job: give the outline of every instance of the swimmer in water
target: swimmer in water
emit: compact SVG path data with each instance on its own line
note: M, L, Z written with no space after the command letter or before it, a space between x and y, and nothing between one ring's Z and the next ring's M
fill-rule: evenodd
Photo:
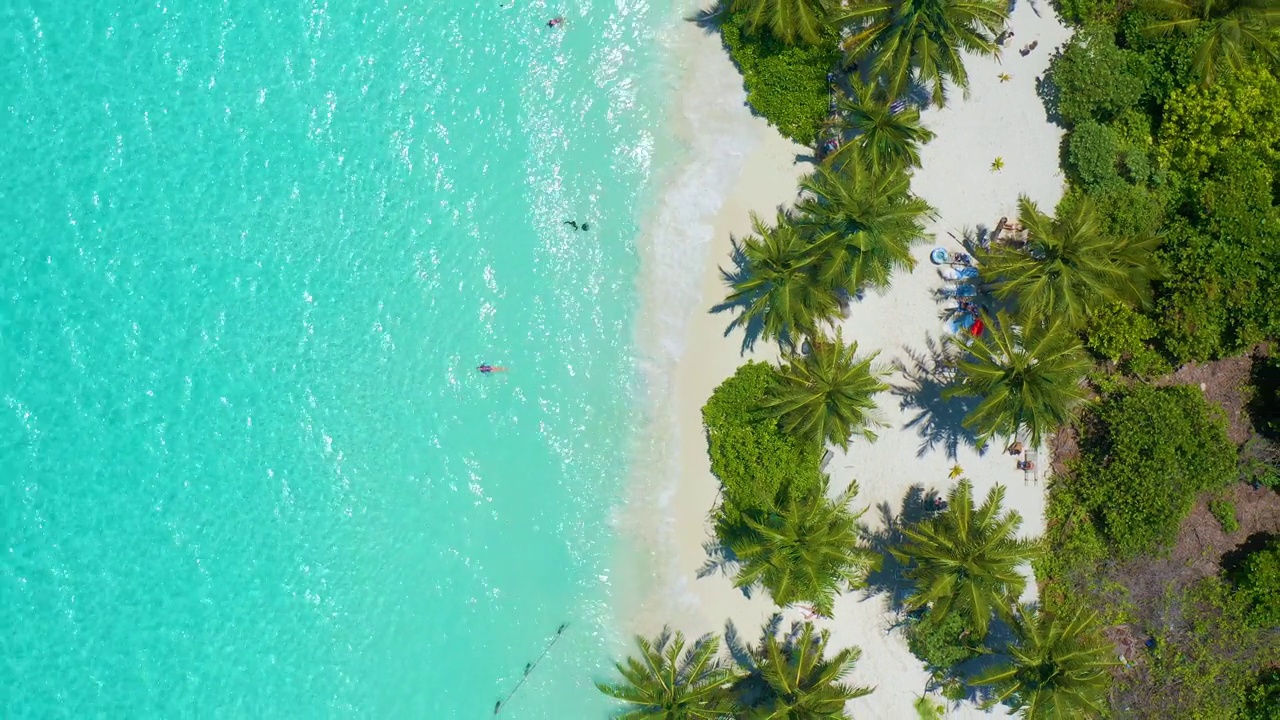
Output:
M506 368L501 366L494 366L487 364L482 364L477 366L476 370L483 374L488 374L496 372L506 372Z
M563 17L556 17L547 22L547 26L551 28L556 28L560 26L563 22Z

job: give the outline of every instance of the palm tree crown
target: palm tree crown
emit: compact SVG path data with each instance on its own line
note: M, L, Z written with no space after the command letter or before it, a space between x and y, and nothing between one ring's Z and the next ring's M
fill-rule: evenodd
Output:
M752 218L755 234L747 238L741 247L745 267L741 276L732 280L732 292L726 299L727 303L745 305L742 313L735 322L736 326L759 323L761 336L793 343L798 336L814 334L818 324L834 318L838 312L838 302L833 293L817 277L810 253L810 248L785 213L779 212L774 226L770 227L753 214Z
M718 658L719 639L709 633L699 639L686 651L686 642L682 633L676 632L673 637L670 628L665 628L654 643L637 635L636 642L640 650L639 658L631 657L615 666L625 681L619 684L596 682L598 689L606 695L625 702L627 706L619 718L626 720L649 718L668 720L709 720L731 718L733 709L726 688L740 677L737 672Z
M782 616L775 614L764 627L759 647L745 646L738 642L735 628L730 624L725 633L731 654L745 673L735 688L736 693L753 713L746 717L774 720L843 720L848 717L843 710L847 701L871 694L873 688L850 685L843 680L852 672L861 653L858 647L843 648L829 659L824 659L829 639L829 631L816 632L811 622L793 623L788 634L778 637Z
M826 19L827 13L824 0L733 0L729 10L735 13L742 13L742 21L747 30L755 34L765 28L779 40L789 45L804 44L817 44L829 29Z
M1101 224L1092 202L1083 197L1066 217L1055 220L1046 215L1026 195L1019 198L1019 220L1029 232L1028 246L1022 249L999 244L977 255L984 278L995 284L997 298L1015 300L1023 313L1035 319L1059 318L1073 328L1083 326L1088 311L1112 300L1141 304L1150 297L1150 281L1157 273L1154 252L1158 238L1115 239L1101 233Z
M872 441L877 437L871 428L884 424L875 413L874 395L890 388L883 380L887 372L872 365L879 353L860 358L856 354L858 344L844 345L841 332L838 328L834 340L818 337L812 338L810 354L792 355L789 362L778 372L778 382L765 406L767 410L780 416L781 426L785 432L818 443L831 442L847 450L850 437L857 432Z
M996 693L987 706L1002 702L1010 704L1026 720L1069 720L1106 717L1106 695L1111 685L1110 670L1115 664L1115 647L1099 635L1095 612L1074 611L1060 614L1034 610L1024 607L1013 618L1012 627L1016 640L1008 649L1008 662L984 673L971 682L975 685L993 685Z
M852 75L849 79L853 89L852 96L841 96L837 101L838 119L833 128L842 133L852 133L854 138L826 157L828 162L839 165L844 163L852 153L850 148L858 148L866 161L874 170L920 167L919 147L933 139L935 134L921 125L919 108L906 104L897 107L878 97L871 85L862 83Z
M894 270L914 268L911 246L928 239L923 222L935 212L926 202L911 193L909 176L893 168L875 170L856 148L839 169L823 164L799 183L806 196L797 205L798 225L814 237L813 251L819 277L828 287L854 295L867 286L888 288Z
M831 615L835 595L845 589L862 586L869 570L879 566L880 556L860 544L856 521L862 514L849 512L848 505L858 491L854 482L835 500L826 499L824 482L822 490L799 499L788 497L779 511L756 517L744 515L745 527L725 542L739 566L734 585L740 588L762 586L768 590L776 605L783 606L799 602L809 602L822 615Z
M963 422L984 441L994 436L1016 438L1026 432L1033 446L1038 446L1043 436L1068 422L1073 411L1089 398L1080 381L1091 365L1077 335L1062 324L1015 326L1007 315L1001 311L994 321L983 316L988 330L982 337L973 339L966 349L967 355L958 362L958 383L944 390L944 397L971 396L982 399Z
M1149 23L1145 29L1148 34L1157 35L1177 31L1189 34L1204 30L1193 58L1193 68L1204 86L1210 85L1224 70L1238 70L1245 65L1250 53L1258 53L1272 62L1278 60L1274 33L1280 26L1280 6L1273 0L1147 0L1141 5L1158 18Z
M937 516L923 521L916 526L902 528L908 541L890 552L902 562L910 564L906 575L915 582L914 592L908 600L909 606L919 608L931 604L934 620L940 620L953 610L964 613L979 636L984 637L993 612L1004 612L1022 593L1026 581L1018 568L1037 554L1035 543L1015 537L1023 519L1017 511L1003 511L1004 487L995 484L980 507L974 508L971 483L966 478L949 492L947 509Z
M945 85L948 81L968 92L968 77L962 58L963 51L993 56L999 52L993 38L1004 28L1008 15L995 0L873 0L869 2L852 3L834 19L838 22L852 21L854 30L844 41L844 48L851 61L860 62L870 59L870 69L873 76L884 81L889 99L901 98L914 80L928 86L933 104L942 108L946 98Z

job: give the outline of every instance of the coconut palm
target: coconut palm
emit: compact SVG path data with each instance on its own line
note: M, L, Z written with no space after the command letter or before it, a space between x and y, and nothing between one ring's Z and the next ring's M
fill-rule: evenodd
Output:
M738 642L736 630L731 623L725 632L731 655L745 673L733 690L747 708L746 717L768 720L840 720L848 718L844 710L847 701L871 694L874 688L854 686L844 681L854 668L861 653L860 648L850 647L839 650L829 659L825 658L829 636L828 631L816 632L811 622L793 623L789 631L780 637L781 616L776 614L764 626L759 646L748 646Z
M884 83L889 99L899 99L915 81L927 86L934 106L943 107L946 99L946 83L950 82L967 92L968 76L963 63L962 52L991 55L999 53L993 37L1004 28L1008 15L997 0L872 0L868 2L851 3L833 16L833 22L851 24L852 30L842 42L851 62L869 61L870 74Z
M838 118L830 126L841 134L853 134L852 139L827 156L828 162L841 166L849 157L853 148L857 148L871 167L876 170L916 167L920 166L919 147L933 139L935 134L921 126L919 109L906 104L894 105L878 97L872 85L860 82L856 77L850 77L853 93L837 100Z
M834 340L821 337L812 338L810 353L804 355L792 354L788 362L778 371L778 380L764 408L780 417L780 425L785 432L818 443L832 442L847 450L850 437L856 433L872 441L877 437L872 428L884 424L875 413L874 395L890 388L883 380L888 373L873 365L878 353L857 357L857 343L848 346L844 345L841 331L837 329Z
M975 432L983 442L994 436L1013 438L1028 437L1033 447L1038 446L1043 436L1068 422L1077 407L1087 401L1088 395L1080 381L1091 365L1077 335L1061 323L1016 325L1003 311L994 319L983 317L987 332L969 342L964 357L957 362L958 381L943 391L945 397L970 396L982 399L964 420L964 425Z
M1073 328L1082 327L1089 311L1113 301L1143 304L1150 298L1150 282L1158 273L1154 252L1159 240L1154 237L1116 239L1103 234L1100 219L1091 200L1082 197L1064 217L1057 219L1046 216L1026 195L1019 198L1019 220L1030 235L1025 249L999 244L976 253L983 278L993 284L997 298L1015 301L1024 315L1039 320L1060 319Z
M735 586L741 588L765 587L779 607L801 602L810 603L820 614L831 615L835 595L846 589L864 586L867 572L879 565L880 556L861 544L856 523L861 514L851 512L848 507L858 490L855 482L834 500L826 498L826 482L821 490L797 499L789 496L776 511L753 517L750 513L743 516L745 527L727 537L726 544L737 565Z
M1071 720L1106 717L1106 695L1111 685L1110 670L1116 663L1116 648L1099 634L1096 613L1076 610L1058 614L1024 607L1013 616L1012 627L1016 640L1007 650L1009 662L986 671L970 682L974 685L994 685L995 695L987 702L987 707L1003 702L1009 705L1026 720Z
M628 720L647 718L670 720L708 720L732 717L734 708L727 690L740 676L733 667L718 658L719 638L710 634L704 635L686 650L686 640L682 633L665 628L653 643L638 635L635 640L640 651L640 658L628 657L625 663L615 664L624 681L617 684L596 682L599 691L628 705L619 717Z
M814 334L818 325L837 316L839 307L836 296L817 276L810 245L802 237L786 214L779 211L774 226L770 227L753 214L752 219L755 234L747 238L741 247L745 266L741 275L731 281L732 291L726 300L726 304L740 304L745 307L733 325L759 324L761 335L767 339L778 339L788 343L793 342L800 336Z
M826 33L831 32L827 19L827 9L825 0L733 0L730 6L731 13L741 13L742 22L748 31L756 33L766 29L776 38L789 45L818 43Z
M813 238L813 256L819 279L833 290L855 295L866 287L887 288L895 270L911 270L915 263L911 250L913 246L928 239L923 222L935 212L926 202L911 193L909 176L895 168L874 169L859 150L853 149L839 168L824 164L802 180L800 186L806 196L797 203L797 224Z
M1273 0L1146 0L1142 4L1144 9L1157 17L1144 28L1149 35L1159 35L1177 31L1188 34L1199 34L1197 47L1193 59L1193 69L1206 87L1224 71L1241 69L1251 54L1261 55L1274 63L1278 58L1275 33L1280 27L1280 5Z
M993 612L1005 613L1022 593L1026 581L1018 568L1031 560L1038 552L1036 543L1016 537L1023 518L1015 510L1004 511L1005 488L999 484L993 487L980 507L974 508L972 483L963 478L948 494L948 505L945 511L914 526L902 527L905 539L902 545L892 548L890 553L907 567L906 576L914 582L914 590L906 604L914 609L930 606L933 621L940 621L953 611L963 614L978 637L984 637Z

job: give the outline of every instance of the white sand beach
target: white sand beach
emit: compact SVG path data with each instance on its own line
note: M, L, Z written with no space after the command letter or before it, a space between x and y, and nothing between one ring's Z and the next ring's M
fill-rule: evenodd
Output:
M662 237L673 235L660 215L645 231L651 242L644 259L650 318L641 328L642 342L665 336L685 339L648 350L649 377L671 379L651 383L652 423L663 428L643 451L655 460L642 468L647 475L670 470L675 478L640 482L633 506L642 526L634 529L654 551L637 607L626 615L630 631L651 635L667 623L692 635L721 630L729 618L750 638L775 609L766 593L747 600L725 576L695 577L706 558L702 545L712 537L708 518L719 488L707 458L699 410L714 388L748 358L776 360L777 348L763 342L744 355L741 331L724 334L732 315L709 312L726 294L718 268L729 265L730 239L749 232L751 211L770 218L777 206L795 200L797 179L811 168L795 159L809 151L785 140L747 109L740 79L716 37L689 24L680 41L684 61L683 126L692 147L688 168L672 181L672 197L722 197L684 217L675 235L685 243L682 254L662 256ZM891 290L855 302L842 326L845 340L859 342L859 353L878 352L881 362L898 366L889 380L896 389L879 397L884 427L875 443L855 439L847 453L837 451L827 467L835 493L855 479L861 489L854 506L871 508L862 519L872 533L883 531L882 512L897 516L913 485L943 494L954 484L948 473L958 463L981 497L996 482L1007 486L1006 505L1022 513L1024 535L1035 536L1043 531L1044 472L1031 482L999 446L980 454L959 427L965 405L941 400L929 357L944 335L943 304L934 295L944 284L927 254L935 245L958 251L964 233L1015 215L1018 194L1026 194L1050 212L1063 191L1057 161L1062 130L1048 123L1035 87L1053 52L1070 36L1043 0L1037 5L1017 2L1009 25L1015 32L1001 60L969 58L970 97L955 93L946 109L925 111L923 121L938 137L922 150L923 167L915 175L912 188L936 208L935 242L918 248L915 272L897 276ZM834 646L856 645L864 651L852 681L877 687L874 693L851 704L852 713L859 718L910 718L914 701L926 687L927 675L897 630L884 593L854 592L837 599L834 619L818 622L831 630ZM948 718L1003 716L1003 709L985 712L967 703L949 709ZM727 196L700 192L699 184L727 191ZM1017 50L1035 40L1039 47L1024 57ZM698 135L724 139L724 143L699 142ZM995 157L1003 158L1003 170L990 169ZM680 285L700 276L701 288ZM700 292L700 301L691 305L687 298Z

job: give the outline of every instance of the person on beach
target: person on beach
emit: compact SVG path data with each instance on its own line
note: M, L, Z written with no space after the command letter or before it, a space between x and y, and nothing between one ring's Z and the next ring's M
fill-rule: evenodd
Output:
M476 370L483 374L488 374L498 372L506 372L506 368L501 366L494 366L487 364L482 364L477 366Z

